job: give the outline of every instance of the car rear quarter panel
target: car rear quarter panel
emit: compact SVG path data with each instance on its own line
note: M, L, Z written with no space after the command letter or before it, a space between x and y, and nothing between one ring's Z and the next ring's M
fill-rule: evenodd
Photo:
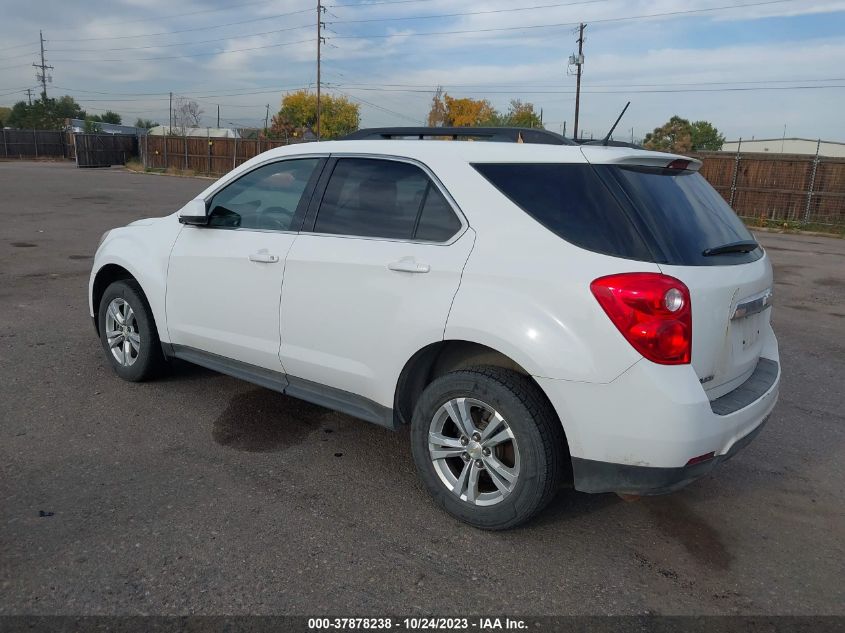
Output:
M660 272L657 265L598 254L576 247L555 235L533 219L492 186L468 163L444 161L436 171L461 207L477 234L476 243L468 261L445 330L445 339L468 340L489 346L512 358L534 376L567 380L602 383L610 382L642 357L628 344L603 311L590 291L590 283L600 276L625 272Z

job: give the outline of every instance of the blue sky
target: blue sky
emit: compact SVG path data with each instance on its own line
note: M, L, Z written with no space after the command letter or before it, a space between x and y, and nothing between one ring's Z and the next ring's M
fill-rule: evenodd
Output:
M515 97L535 104L549 129L572 128L575 80L566 64L575 47L575 23L587 22L581 125L587 134L602 135L627 100L633 101L616 137L641 136L676 113L686 118L710 120L730 138L768 138L786 135L845 141L845 0L526 0L466 2L439 0L327 0L323 79L325 91L348 96L360 105L364 125L421 125L437 84L454 96L486 97L501 110ZM221 106L221 124L256 125L263 121L266 103L274 112L285 90L315 86L315 2L298 0L225 0L174 2L170 0L42 0L8 9L0 26L0 104L10 105L32 87L39 29L43 28L49 63L55 66L49 94L71 94L91 113L113 108L131 122L138 116L167 121L168 91L197 100L205 111L204 124L215 125L217 104Z

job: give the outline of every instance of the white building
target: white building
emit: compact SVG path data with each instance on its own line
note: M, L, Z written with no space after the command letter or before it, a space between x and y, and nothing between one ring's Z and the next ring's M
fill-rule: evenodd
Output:
M192 137L231 138L241 138L238 130L227 128L199 127L193 127L184 129L185 136ZM149 129L148 134L155 136L165 136L168 132L168 126L160 125ZM174 126L168 134L177 136L182 136L182 129L178 127Z
M821 141L819 146L819 139L787 138L779 138L775 139L758 139L735 141L726 141L722 148L722 152L736 153L741 143L741 152L758 153L786 154L815 155L818 147L820 156L833 157L845 157L845 143L830 141Z

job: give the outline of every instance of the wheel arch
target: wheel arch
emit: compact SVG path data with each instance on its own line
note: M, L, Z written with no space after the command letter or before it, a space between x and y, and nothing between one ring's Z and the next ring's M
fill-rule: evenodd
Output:
M415 404L426 387L436 378L450 372L471 367L486 366L499 367L513 371L526 377L545 401L560 425L563 433L567 462L571 459L567 436L566 424L561 419L546 392L523 365L499 350L480 343L464 340L451 339L432 343L419 350L407 361L398 378L394 400L394 413L398 424L410 424Z
M137 279L124 267L114 263L110 263L101 267L97 272L93 279L91 293L91 309L94 319L94 323L99 335L100 332L100 325L98 315L99 307L103 294L110 284L116 281L130 279L137 282Z

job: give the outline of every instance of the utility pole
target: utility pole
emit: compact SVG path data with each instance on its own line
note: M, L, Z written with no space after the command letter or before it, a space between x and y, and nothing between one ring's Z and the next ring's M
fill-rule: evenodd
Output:
M168 136L172 134L173 118L173 112L172 103L173 95L172 90L169 94L169 125L167 134Z
M41 62L32 64L35 68L40 69L40 73L36 73L37 80L41 83L42 87L41 97L44 102L46 102L47 96L46 84L48 80L47 70L54 70L52 66L46 64L44 48L44 40L42 31L39 31L40 41L40 56ZM52 81L52 76L49 76L49 80Z
M26 94L27 92L28 101L28 105L31 106L32 104L32 89L28 88L27 87Z
M577 68L576 98L575 105L575 113L573 130L574 134L573 139L578 140L579 126L580 97L582 70L584 62L583 48L584 38L584 31L587 25L582 22L579 26L578 51L577 57L574 55L570 57L570 64L574 63Z
M320 122L321 116L321 46L323 41L322 32L324 25L322 21L322 15L325 10L321 3L321 0L317 0L317 49L316 92L316 128L315 132L318 142L321 137L321 126Z
M217 105L217 127L219 130L220 126L220 107L218 103Z
M265 109L266 107L265 118L265 123L264 128L265 134L267 133L269 117L269 109L270 105L266 103Z

